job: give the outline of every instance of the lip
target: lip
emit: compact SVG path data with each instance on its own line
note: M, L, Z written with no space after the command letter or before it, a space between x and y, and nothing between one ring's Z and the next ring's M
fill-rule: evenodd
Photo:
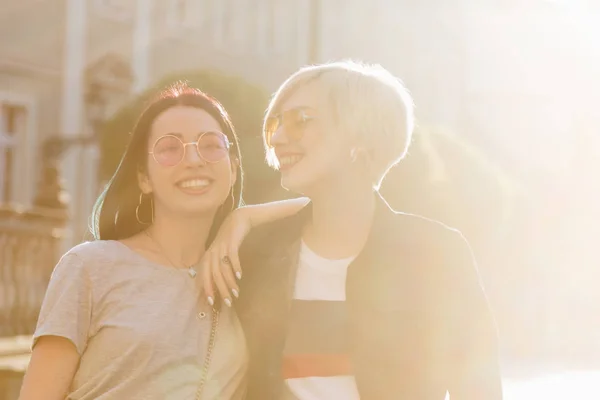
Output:
M207 175L193 175L195 176L190 176L180 179L175 182L175 186L184 193L194 195L198 195L206 193L211 187L214 180L213 178ZM183 182L190 180L207 180L209 183L205 186L196 188L188 187L182 187L179 185Z
M299 152L282 151L278 151L276 148L275 150L275 154L278 159L283 157L290 156L303 156L304 154L305 153Z
M194 175L183 177L175 182L176 186L177 185L184 181L191 180L208 180L211 182L215 180L212 176L205 174L197 174L199 175Z
M304 156L304 154L303 153L293 152L282 152L278 153L276 152L277 159L280 160L283 158L288 157L292 157L297 156L301 159L296 162L291 164L283 165L279 162L279 170L283 172L288 170L294 167L297 163L301 161Z

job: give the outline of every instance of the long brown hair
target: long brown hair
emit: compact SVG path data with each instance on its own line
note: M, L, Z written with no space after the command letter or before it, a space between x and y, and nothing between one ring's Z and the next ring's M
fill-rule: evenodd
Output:
M148 141L151 127L158 115L175 106L187 106L199 108L207 112L220 124L222 131L228 138L231 144L230 153L232 159L236 160L237 179L225 202L220 207L215 216L206 246L210 244L224 219L234 209L242 204L241 194L243 177L238 139L228 113L218 101L200 90L178 81L158 94L141 114L132 132L130 141L116 171L94 205L90 229L96 240L120 240L134 235L145 229L147 225L141 224L136 217L136 207L138 207L141 192L138 183L137 172L146 170ZM152 210L145 201L139 208L139 220L150 221L152 217Z

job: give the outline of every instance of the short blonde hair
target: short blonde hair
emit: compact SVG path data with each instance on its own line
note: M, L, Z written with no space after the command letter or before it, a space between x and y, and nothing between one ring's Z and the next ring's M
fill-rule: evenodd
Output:
M288 78L274 94L266 111L264 132L268 118L277 113L281 104L300 87L315 82L324 90L337 128L355 142L357 147L367 150L371 157L371 170L374 188L378 190L389 169L400 161L406 154L411 141L414 124L413 101L409 92L401 81L380 65L364 64L352 61L336 62L304 67ZM265 141L268 165L278 168L278 163L272 148L268 148Z

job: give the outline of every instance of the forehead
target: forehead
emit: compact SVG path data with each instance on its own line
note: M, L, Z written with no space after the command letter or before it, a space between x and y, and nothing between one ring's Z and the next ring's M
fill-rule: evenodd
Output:
M195 137L198 133L209 131L221 131L222 129L219 123L206 111L199 108L187 106L175 106L164 111L155 118L151 128L151 135L157 137L167 134L172 133Z
M325 100L324 91L321 85L316 82L312 82L308 84L301 85L296 88L292 89L288 95L284 97L280 104L277 108L277 112L282 112L291 109L303 107L311 108L317 110L323 109L325 106Z

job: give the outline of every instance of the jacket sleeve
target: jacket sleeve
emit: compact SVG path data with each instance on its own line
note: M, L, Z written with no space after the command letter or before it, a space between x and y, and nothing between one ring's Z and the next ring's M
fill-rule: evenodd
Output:
M450 249L447 260L451 261L446 270L449 273L447 299L450 332L451 336L449 354L448 391L452 400L502 400L502 388L498 354L498 343L496 326L478 273L476 264L469 244L459 232L453 230Z

